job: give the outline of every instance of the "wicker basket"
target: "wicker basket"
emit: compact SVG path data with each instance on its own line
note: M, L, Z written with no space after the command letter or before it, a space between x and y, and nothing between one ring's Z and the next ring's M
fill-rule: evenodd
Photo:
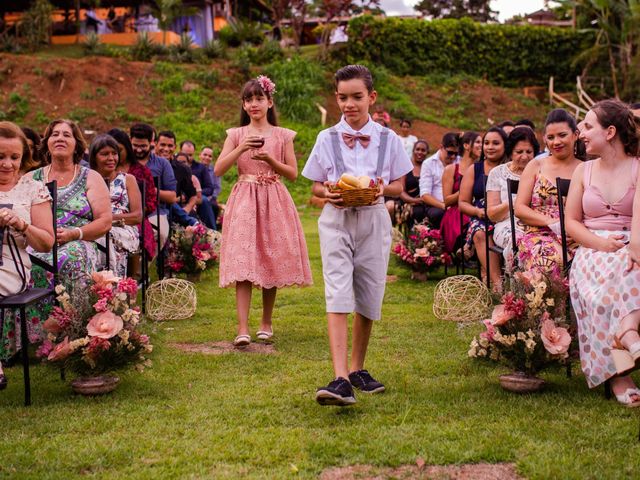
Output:
M379 189L379 184L373 187L356 189L343 190L338 187L334 187L330 190L334 193L340 193L342 197L344 206L349 207L355 207L372 205L375 200L375 196Z

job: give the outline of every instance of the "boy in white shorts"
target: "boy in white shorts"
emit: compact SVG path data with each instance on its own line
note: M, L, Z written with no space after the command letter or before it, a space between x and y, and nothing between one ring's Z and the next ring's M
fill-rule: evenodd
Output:
M355 403L353 386L366 393L384 392L385 386L373 378L363 367L373 322L381 318L381 313L391 241L391 221L383 201L383 196L399 196L403 188L403 178L413 167L398 136L392 131L372 121L368 111L377 99L370 71L362 65L348 65L335 73L336 98L343 116L337 125L320 133L302 174L314 182L312 193L327 200L318 223L323 269L330 349L336 378L327 386L317 390L316 399L320 404L345 406ZM330 192L329 186L336 183L344 172L357 176L365 175L382 181L374 205L361 207L344 207L340 194ZM351 363L348 365L348 331L347 316L354 311Z

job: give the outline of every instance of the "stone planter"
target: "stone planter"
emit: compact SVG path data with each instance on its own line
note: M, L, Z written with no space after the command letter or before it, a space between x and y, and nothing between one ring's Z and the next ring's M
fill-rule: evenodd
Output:
M515 393L533 393L541 390L546 386L546 381L534 375L530 375L523 372L514 372L510 374L500 375L499 380L502 388L507 391Z
M111 392L115 390L120 381L119 377L106 375L105 376L87 377L79 377L71 382L71 387L75 393L87 396L103 395Z

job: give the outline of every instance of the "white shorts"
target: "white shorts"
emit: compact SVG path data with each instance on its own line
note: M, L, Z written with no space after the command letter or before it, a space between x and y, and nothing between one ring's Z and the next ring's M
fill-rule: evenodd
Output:
M386 279L391 243L392 224L384 203L363 207L338 209L327 203L324 208L318 223L325 289L326 309L328 313L350 313L354 311L371 320L381 319L381 312L386 284Z

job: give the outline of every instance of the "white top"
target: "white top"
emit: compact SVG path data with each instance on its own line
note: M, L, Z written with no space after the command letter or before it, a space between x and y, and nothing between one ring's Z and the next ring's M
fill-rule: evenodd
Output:
M428 158L422 163L421 167L419 184L420 190L420 196L427 194L432 196L441 202L444 201L442 183L442 178L444 170L446 166L442 162L439 157L440 149L438 149L435 154ZM460 158L458 155L453 163L459 163Z
M372 178L376 177L378 158L378 147L380 143L380 134L384 128L369 117L369 121L358 131L353 130L343 118L335 127L340 136L339 143L346 173L358 176L366 175ZM325 129L319 133L315 144L302 172L303 176L313 181L322 182L328 181L335 182L340 178L335 162L330 129ZM413 166L404 149L398 135L389 129L386 151L381 176L386 185L402 177L412 170ZM370 135L370 143L366 149L357 140L353 149L348 148L341 137L342 133Z
M509 167L511 162L499 165L491 170L488 176L486 188L487 192L492 191L500 191L500 203L508 202L507 185L507 179L520 180L520 175L513 173ZM495 224L494 228L498 229L508 225L510 230L510 220L508 215L506 218ZM516 194L512 194L513 201L515 206Z
M416 136L412 135L408 135L407 137L398 136L403 144L404 147L408 157L411 158L413 153L413 149L414 145L417 141L418 140Z

